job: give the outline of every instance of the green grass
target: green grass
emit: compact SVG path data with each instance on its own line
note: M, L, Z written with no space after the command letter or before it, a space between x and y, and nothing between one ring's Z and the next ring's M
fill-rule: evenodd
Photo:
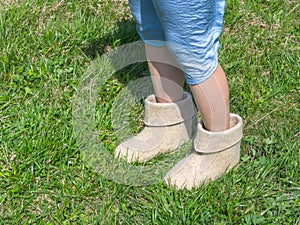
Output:
M298 1L263 1L246 1L228 0L226 12L220 60L229 79L231 102L231 111L240 114L244 119L244 136L240 166L218 180L196 190L175 191L162 183L142 187L124 186L106 179L87 165L77 147L72 125L72 98L85 71L96 57L118 46L138 40L134 24L126 4L121 2L84 0L76 1L0 1L0 224L300 224L299 124L300 32L300 5ZM118 142L111 124L110 114L114 98L130 81L148 73L145 64L141 63L127 67L108 80L99 95L99 118L107 118L99 126L100 137L109 151L113 151ZM141 128L141 108L137 107L130 113L138 121L132 122L133 132Z

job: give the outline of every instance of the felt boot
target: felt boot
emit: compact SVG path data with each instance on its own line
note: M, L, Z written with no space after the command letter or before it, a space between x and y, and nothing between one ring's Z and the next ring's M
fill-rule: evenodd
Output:
M230 114L230 128L227 130L219 132L212 132L205 130L202 122L198 123L197 133L194 142L194 149L195 151L185 158L177 163L165 176L165 182L169 185L173 186L178 189L188 188L189 189L196 188L205 183L211 180L214 180L218 178L223 174L231 169L239 162L240 156L240 143L243 135L242 132L242 118L239 116L234 114Z
M154 95L147 97L145 101L145 116L144 120L145 126L143 130L139 134L120 144L115 151L115 158L121 158L126 159L128 163L133 162L144 162L149 160L158 155L175 149L185 142L192 138L193 122L195 121L196 111L190 94L184 91L183 96L183 100L173 103L157 103Z

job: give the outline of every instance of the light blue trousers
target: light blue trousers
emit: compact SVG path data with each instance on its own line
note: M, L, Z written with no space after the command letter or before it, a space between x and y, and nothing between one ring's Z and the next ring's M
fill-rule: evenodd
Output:
M188 84L193 85L201 83L213 74L218 64L218 49L220 48L219 39L222 29L225 5L225 0L136 0L129 0L130 7L137 24L137 31L144 43L153 46L163 46L167 45L170 51L178 62L184 72Z

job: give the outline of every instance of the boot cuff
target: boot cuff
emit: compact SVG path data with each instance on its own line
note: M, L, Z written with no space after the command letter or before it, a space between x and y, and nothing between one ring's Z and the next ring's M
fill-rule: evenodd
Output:
M243 135L242 130L242 118L239 116L235 114L230 114L230 127L228 130L217 132L213 132L205 130L202 121L198 124L198 128L196 136L194 141L194 145L195 151L202 153L214 153L222 151L227 149L238 143L241 139Z
M145 99L145 118L144 123L148 126L168 126L178 124L190 119L195 115L196 111L195 107L193 103L191 95L187 92L183 92L183 100L177 102L171 103L157 103L154 95L151 95Z

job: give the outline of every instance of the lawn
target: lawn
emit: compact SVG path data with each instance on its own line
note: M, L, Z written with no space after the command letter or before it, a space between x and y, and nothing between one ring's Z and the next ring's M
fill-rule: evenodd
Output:
M10 1L1 0L0 5L0 224L300 224L300 141L299 121L300 85L300 4L297 0L255 1L228 0L219 56L222 65L227 75L230 88L231 111L242 116L244 120L244 135L239 166L217 180L195 190L174 190L160 181L138 186L133 183L122 184L96 170L85 160L74 126L74 102L83 78L88 70L104 55L108 55L118 47L139 40L126 1L63 0L59 1L22 0ZM150 75L144 61L127 66L108 77L97 92L95 115L98 138L109 154L120 142L117 132L113 125L114 105L122 91L133 81ZM131 108L129 126L130 132L138 132L142 127L142 104ZM159 157L147 164L153 167L172 155ZM132 168L142 166L133 164Z

